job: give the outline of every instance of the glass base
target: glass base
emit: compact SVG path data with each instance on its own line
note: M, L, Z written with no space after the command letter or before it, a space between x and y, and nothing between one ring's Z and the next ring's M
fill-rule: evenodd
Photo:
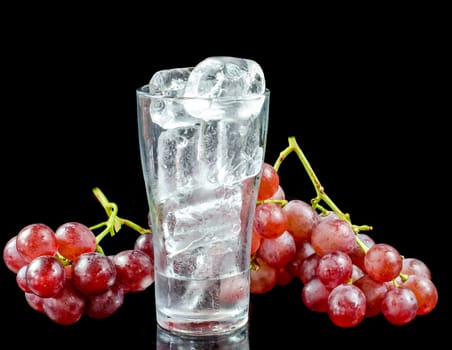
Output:
M159 325L157 325L157 349L192 349L203 350L220 349L249 350L248 325L246 322L242 327L235 329L223 334L207 335L205 333L201 336L183 334L181 335L170 332Z
M216 321L194 322L178 322L157 320L159 327L171 333L176 334L182 336L193 336L197 337L202 336L213 336L226 335L229 333L233 333L247 325L248 321L248 318L238 319L240 320L228 321Z

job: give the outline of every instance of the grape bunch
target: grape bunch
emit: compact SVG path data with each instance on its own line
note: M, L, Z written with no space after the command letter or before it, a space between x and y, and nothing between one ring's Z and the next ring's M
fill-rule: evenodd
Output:
M301 296L303 303L309 310L326 313L331 321L337 326L347 328L356 326L365 318L382 314L387 321L395 325L404 325L411 321L418 315L425 315L434 309L438 301L438 292L428 267L424 262L416 258L402 256L394 246L383 242L375 242L367 232L373 228L366 225L358 226L351 223L349 215L342 213L324 191L303 153L293 138L289 138L289 147L283 151L274 166L264 162L253 224L251 248L251 256L252 266L250 280L251 294L267 293L276 286L289 284L293 279L298 279L302 282ZM287 200L279 178L278 170L285 157L292 152L296 152L310 177L317 191L317 197L308 202L298 199Z
M127 293L145 291L154 281L154 257L152 243L152 236L149 231L117 216L114 204L107 201L99 189L95 189L95 193L110 214L109 220L93 227L89 227L79 222L65 222L55 230L43 223L33 223L24 227L6 243L3 252L3 259L7 267L16 274L16 283L23 292L27 303L33 309L46 315L53 321L62 325L70 325L80 320L84 314L97 319L108 317L117 311L124 304L124 298ZM99 244L100 240L109 233L114 234L119 230L122 224L128 225L141 233L136 239L133 247L119 252L113 255L106 255ZM106 228L96 237L93 230L102 226Z

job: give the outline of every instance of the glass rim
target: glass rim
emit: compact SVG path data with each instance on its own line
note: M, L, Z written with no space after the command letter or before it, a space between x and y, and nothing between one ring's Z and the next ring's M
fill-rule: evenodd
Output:
M185 96L170 96L150 94L149 91L149 83L141 86L136 89L136 94L139 95L145 96L148 98L160 99L173 100L206 100L213 101L211 100L224 101L242 101L258 99L263 97L267 97L270 95L270 91L267 87L262 94L249 95L236 97L207 97Z

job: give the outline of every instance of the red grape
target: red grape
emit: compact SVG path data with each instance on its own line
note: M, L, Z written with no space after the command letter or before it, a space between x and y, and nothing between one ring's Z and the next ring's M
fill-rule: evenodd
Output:
M49 226L41 223L35 223L26 226L19 231L16 238L16 249L28 263L35 258L41 256L54 256L57 252L58 245L55 233Z
M286 267L282 267L277 269L277 279L276 284L282 286L289 284L292 280L293 280L294 276Z
M361 246L359 246L355 239L355 244L353 249L349 252L349 254L354 264L358 266L359 268L365 272L364 259L365 253ZM367 248L369 248L375 244L374 240L367 234L361 233L356 234L356 238L360 240Z
M103 293L115 283L117 274L115 266L109 257L97 252L82 253L72 265L72 280L75 287L85 295L93 295Z
M378 282L374 280L368 275L365 275L355 281L354 284L361 289L364 293L366 297L366 317L371 317L380 314L381 310L381 303L384 297L387 290L388 290L387 285L383 282Z
M271 266L277 268L282 268L286 266L295 256L296 252L296 246L295 241L292 235L286 230L283 234L276 238L272 239L268 239L264 238L261 243L259 250L257 254Z
M250 293L260 294L265 293L269 291L276 285L277 279L277 270L266 263L266 262L259 258L255 258L259 268L250 270Z
M402 269L402 265L403 263L402 258L397 249L390 245L385 243L378 243L370 247L364 258L364 262L365 270L369 275L373 279L380 282L385 282L390 281L398 277Z
M64 257L74 262L82 253L93 252L96 250L96 238L93 232L88 227L81 223L77 222L67 222L58 227L55 233L58 244L58 252Z
M302 286L302 300L305 306L309 309L316 312L328 312L328 298L330 293L330 289L325 286L318 277L314 277Z
M33 293L31 289L29 287L26 278L26 272L28 265L23 265L19 270L16 275L16 282L20 289L25 292L29 293L29 292Z
M327 220L321 220L313 229L311 236L311 244L315 251L321 256L329 252L336 251L341 251L348 253L352 251L356 243L355 238L355 234L350 224L345 220L335 218Z
M25 277L28 288L37 295L44 298L54 297L60 293L64 286L65 280L65 269L61 262L55 258L50 256L39 256L31 261L27 266L25 273Z
M429 278L419 275L414 274L409 276L407 280L401 284L401 287L407 288L411 290L415 295L418 303L417 315L424 315L432 311L436 305L438 300L438 292L435 285Z
M117 284L115 284L102 293L94 295L87 296L87 301L85 309L85 313L89 316L93 318L104 318L110 316L116 312L123 304L124 300L124 292L122 288Z
M348 254L340 251L334 251L324 255L320 258L316 268L316 274L320 280L327 288L331 289L335 287L340 284L348 282L352 275L353 269L353 264L351 259Z
M264 200L269 198L277 192L279 187L280 182L279 175L276 171L274 167L268 163L264 162L262 168L261 172L260 185L258 191L257 200Z
M312 278L317 276L317 267L319 263L321 257L317 254L312 254L312 255L308 257L302 261L299 267L299 276L301 280L303 283L307 283Z
M285 213L279 204L271 202L266 202L268 203L263 203L256 206L255 211L253 225L256 232L260 234L263 238L273 239L281 235L286 231L287 227L287 219Z
M277 191L268 199L279 200L285 200L286 198L286 196L284 190L281 185L279 185Z
M413 275L413 274L425 277L429 279L432 279L431 272L427 265L422 261L419 259L411 257L405 257L403 260L402 268L401 273L404 274L409 275Z
M134 245L134 249L143 251L145 253L151 258L152 264L154 263L154 253L153 242L153 238L152 234L140 234L136 239Z
M386 292L381 304L381 312L389 323L396 325L403 325L409 323L416 317L418 309L418 303L414 292L407 288L395 287L396 288L391 288Z
M17 273L21 267L27 264L28 261L24 259L24 257L20 254L16 248L16 237L18 236L14 236L8 240L4 247L3 252L3 260L10 271Z
M263 237L259 234L258 234L253 225L252 229L251 244L251 248L250 255L254 255L258 250L260 247Z
M308 241L310 240L313 228L319 223L319 217L317 213L310 204L300 200L290 200L283 208L287 218L287 230L293 235L294 239L298 242Z
M148 287L154 282L154 267L150 257L142 251L134 249L128 249L120 252L113 256L113 260L120 286L127 292L137 292L145 290Z
M366 310L366 297L363 291L353 284L342 284L335 287L330 293L328 299L328 316L335 325L346 328L353 327L359 324L365 316Z
M54 322L63 325L70 325L76 323L83 315L85 311L86 301L86 297L84 296L68 281L61 292L56 297L48 298L43 298L43 309L45 314Z
M28 305L33 309L41 313L44 313L44 309L43 304L44 298L41 297L37 295L32 292L25 292L25 298L27 302Z

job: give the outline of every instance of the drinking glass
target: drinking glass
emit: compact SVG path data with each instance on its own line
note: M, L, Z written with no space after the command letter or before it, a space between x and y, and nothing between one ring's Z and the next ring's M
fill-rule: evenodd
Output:
M251 231L267 138L270 90L258 95L230 98L193 98L174 96L155 96L150 93L148 84L136 89L140 154L147 198L154 251L156 320L159 326L173 333L189 335L217 335L231 332L247 324L248 319L250 291L249 287Z

